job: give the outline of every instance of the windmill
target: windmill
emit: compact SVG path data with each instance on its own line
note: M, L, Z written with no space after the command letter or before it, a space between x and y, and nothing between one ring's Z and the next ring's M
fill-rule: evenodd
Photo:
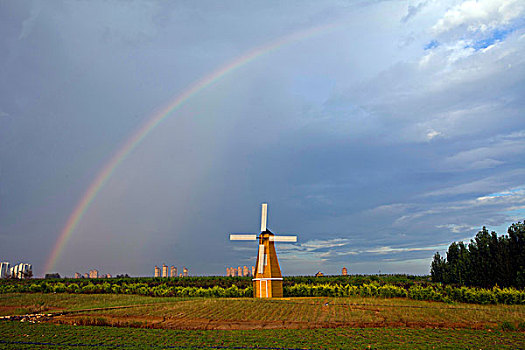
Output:
M261 231L258 238L256 234L230 234L230 240L254 241L259 239L259 245L256 266L256 271L253 279L254 297L260 298L283 297L283 281L275 249L274 242L288 242L290 243L297 242L297 236L280 236L274 235L271 231L267 229L267 203L262 203L261 226Z

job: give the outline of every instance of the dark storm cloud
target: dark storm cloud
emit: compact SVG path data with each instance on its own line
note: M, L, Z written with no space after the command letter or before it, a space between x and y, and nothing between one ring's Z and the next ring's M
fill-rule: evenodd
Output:
M152 266L164 263L190 267L190 274L222 274L226 266L248 265L255 260L256 244L226 241L229 232L254 232L259 228L260 202L269 202L269 227L279 234L299 234L298 244L278 244L284 274L338 273L344 264L356 273L385 272L427 273L432 255L453 240L468 239L484 224L500 229L523 216L525 206L523 97L525 83L523 8L519 1L416 2L408 4L388 2L338 3L290 2L273 6L252 2L225 4L214 2L55 2L1 2L0 8L0 259L32 262L38 275L74 206L110 157L141 124L193 82L250 50L296 31L333 23L333 29L283 46L243 66L196 95L155 129L119 166L86 212L58 260L57 270L68 275L95 267L104 272L152 275Z

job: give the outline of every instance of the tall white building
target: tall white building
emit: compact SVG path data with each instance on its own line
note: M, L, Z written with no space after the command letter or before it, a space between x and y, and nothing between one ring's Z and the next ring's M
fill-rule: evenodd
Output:
M21 279L28 278L32 273L32 264L20 263L19 264L14 266L9 269L9 275L15 278Z
M6 278L9 276L10 264L9 262L1 262L0 265L0 278Z

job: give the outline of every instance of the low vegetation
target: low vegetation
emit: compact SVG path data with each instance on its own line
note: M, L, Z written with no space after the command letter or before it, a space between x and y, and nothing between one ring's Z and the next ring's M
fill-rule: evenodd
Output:
M478 305L459 303L452 304L432 301L422 301L399 298L385 299L359 296L339 297L318 297L271 299L237 298L164 298L127 295L101 294L97 295L75 294L67 294L18 293L0 295L0 312L4 315L25 314L35 312L43 312L58 315L51 318L52 322L86 325L108 325L124 327L163 328L229 329L274 328L310 328L348 326L365 327L399 326L420 327L498 328L503 322L509 322L514 329L521 329L525 314L525 308L521 305Z
M323 279L319 279L317 284L309 282L293 284L286 283L284 289L284 297L301 297L324 296L337 297L360 296L391 298L407 298L417 300L424 300L448 302L460 302L482 304L525 304L525 291L511 288L504 288L494 287L490 289L463 287L422 282L387 284L376 281L356 285L350 283L350 279L345 283L334 283L330 281L326 283L319 283ZM114 284L111 279L99 280L35 280L30 283L19 283L15 281L5 281L0 286L0 294L11 293L53 293L84 294L116 294L137 295L159 297L212 297L225 298L253 297L253 290L251 285L240 289L235 283L228 287L215 286L206 288L195 286L175 286L168 282L162 282L157 279L150 279L142 278L140 282L126 282L121 280ZM214 280L220 280L220 277L213 277ZM233 278L223 277L229 281ZM180 278L190 280L192 278ZM199 277L197 281L203 279Z
M16 322L0 322L0 347L7 349L76 349L92 347L102 347L106 349L114 349L175 348L179 349L202 348L237 349L405 349L430 349L434 348L445 349L516 349L525 347L525 333L500 328L479 330L468 329L394 328L347 328L295 329L270 329L222 331L216 330L173 330L82 326L44 324L31 324Z

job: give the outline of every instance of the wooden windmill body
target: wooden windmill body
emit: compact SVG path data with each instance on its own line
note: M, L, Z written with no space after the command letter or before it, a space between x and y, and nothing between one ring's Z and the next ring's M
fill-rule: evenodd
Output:
M274 242L297 242L297 236L278 236L269 231L266 226L267 218L267 203L262 203L261 228L261 232L258 237L254 234L230 234L230 240L259 240L259 245L256 265L256 271L253 280L254 297L259 298L283 297L283 280L276 253Z

